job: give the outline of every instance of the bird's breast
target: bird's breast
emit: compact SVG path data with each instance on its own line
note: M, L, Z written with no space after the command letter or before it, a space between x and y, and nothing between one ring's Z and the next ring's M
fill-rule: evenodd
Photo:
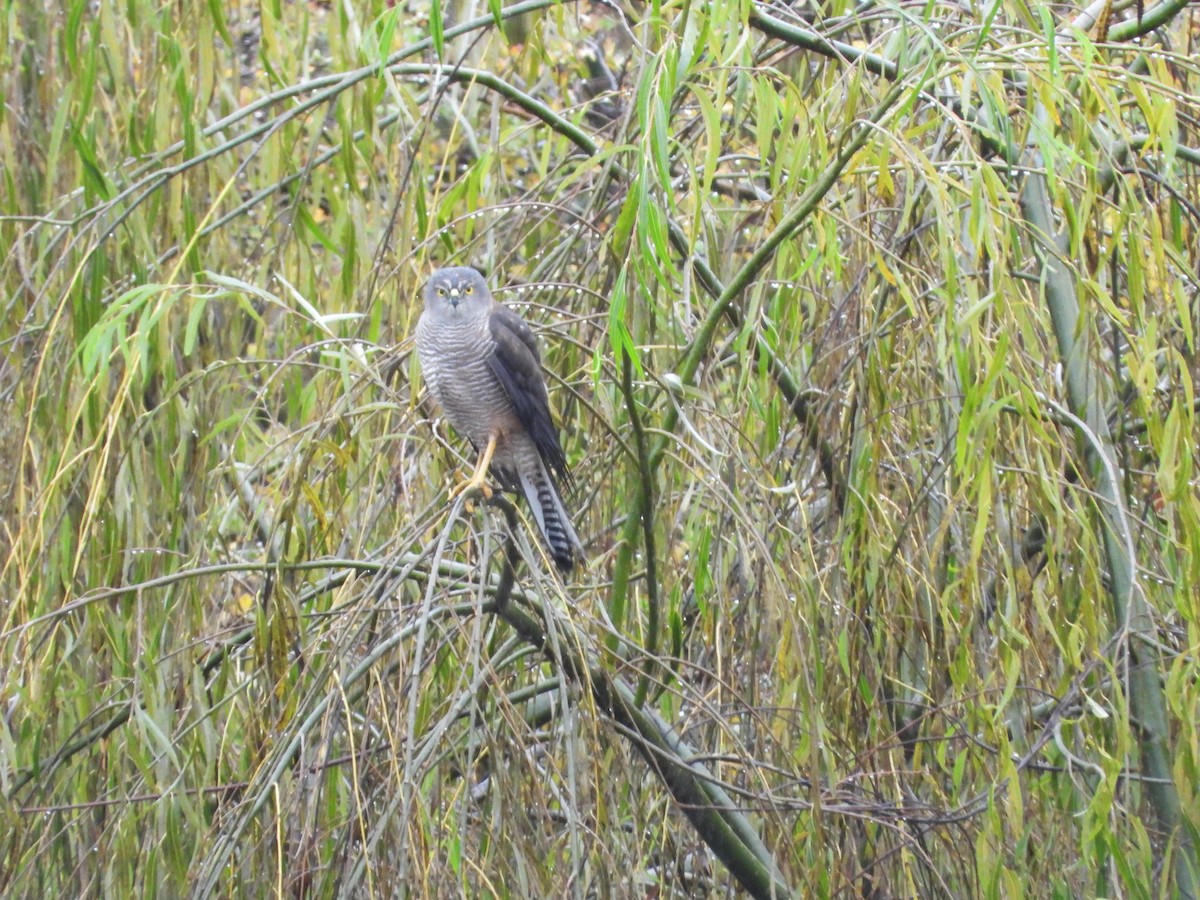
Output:
M485 320L475 323L468 320L432 323L423 315L418 324L416 345L423 373L435 399L443 409L445 416L455 429L480 447L486 444L491 433L497 429L505 430L514 416L511 402L489 367L488 360L495 347Z

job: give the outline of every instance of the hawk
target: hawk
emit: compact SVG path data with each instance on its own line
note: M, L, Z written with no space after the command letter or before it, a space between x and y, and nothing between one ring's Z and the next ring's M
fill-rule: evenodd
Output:
M424 308L416 328L416 347L425 381L454 429L469 439L479 456L474 474L452 492L452 497L471 489L491 496L485 480L489 470L503 489L525 496L555 564L563 573L569 572L583 550L564 505L557 480L569 481L569 474L558 432L551 416L536 338L528 324L516 313L495 301L479 271L464 266L435 270L423 288Z

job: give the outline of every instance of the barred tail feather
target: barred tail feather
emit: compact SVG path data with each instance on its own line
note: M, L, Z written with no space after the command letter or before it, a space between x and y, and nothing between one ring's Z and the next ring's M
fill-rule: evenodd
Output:
M560 494L545 467L539 464L537 474L532 478L524 472L520 478L522 489L552 558L559 570L565 574L572 570L578 556L582 555L582 546L574 529Z

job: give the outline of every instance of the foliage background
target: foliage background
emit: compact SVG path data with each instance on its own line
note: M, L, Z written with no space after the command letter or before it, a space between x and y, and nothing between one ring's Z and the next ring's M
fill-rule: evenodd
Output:
M5 6L0 114L2 563L0 598L0 889L8 896L146 895L711 896L784 888L808 896L1154 896L1195 885L1200 689L1195 395L1198 250L1196 11L1185 4L795 3L458 4L324 3L72 3ZM566 584L552 578L525 521L445 498L467 448L431 418L408 342L423 277L443 264L475 264L538 328L576 484L569 497L589 560ZM723 786L712 806L742 837L745 860L713 839L679 785L705 770ZM639 728L655 731L691 766L674 780ZM507 535L521 560L510 603L503 582Z

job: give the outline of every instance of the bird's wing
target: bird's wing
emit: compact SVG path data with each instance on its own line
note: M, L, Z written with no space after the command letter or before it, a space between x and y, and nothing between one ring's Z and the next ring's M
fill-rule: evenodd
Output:
M489 327L494 343L487 365L500 383L513 405L517 418L532 438L541 457L551 471L565 480L569 478L566 461L551 414L541 368L536 338L532 330L520 316L506 307L496 303L489 316Z

